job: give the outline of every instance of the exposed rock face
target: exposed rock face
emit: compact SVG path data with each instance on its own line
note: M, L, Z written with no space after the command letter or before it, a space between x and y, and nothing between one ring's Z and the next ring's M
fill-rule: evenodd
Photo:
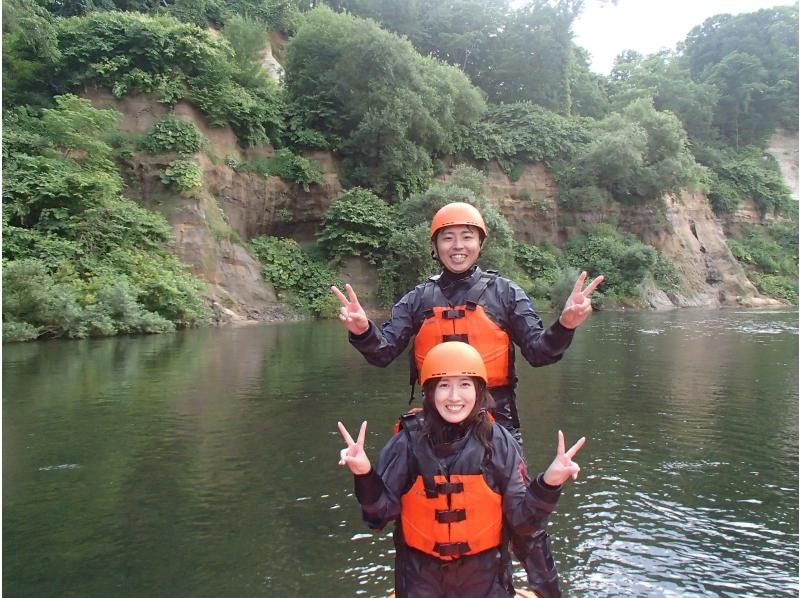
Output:
M271 44L268 43L262 54L262 65L266 70L271 78L277 82L283 78L284 72L284 68L273 55Z
M273 288L261 278L261 266L241 245L224 238L215 238L213 229L208 226L208 213L216 209L209 200L201 196L183 199L173 219L176 240L175 251L182 261L188 265L192 273L208 283L207 293L218 323L235 323L242 320L261 320L284 319L290 314L277 300Z
M768 150L776 159L783 175L784 180L791 191L795 199L800 200L800 184L798 164L800 160L800 153L798 149L798 135L790 133L786 131L780 131L772 136L768 145Z
M492 162L489 167L488 175L490 195L496 203L514 231L516 239L531 244L540 244L547 240L554 245L560 245L564 241L558 222L558 210L556 200L556 187L550 175L542 164L534 164L526 166L518 180L512 182L497 163Z
M643 241L655 247L674 263L682 279L684 292L668 295L671 302L678 307L695 306L713 306L737 304L743 305L760 296L758 291L747 278L743 269L733 256L727 246L721 225L714 218L707 199L702 193L683 192L680 197L665 196L667 227L659 228L645 227L639 228L629 220L626 227Z
M290 318L289 310L278 302L273 288L262 279L260 265L241 243L261 234L291 237L300 241L313 241L328 207L341 191L338 160L327 152L306 154L323 167L325 183L306 189L278 178L238 171L203 154L193 156L204 172L204 188L196 193L182 195L163 186L158 175L177 155L138 155L128 160L126 171L130 197L166 214L175 232L175 252L208 287L206 295L219 323ZM714 218L705 195L685 192L679 197L665 197L664 211L653 207L635 209L614 205L595 212L577 214L560 212L554 182L544 166L535 163L524 168L521 177L512 183L496 163L489 166L489 195L509 221L518 239L529 243L561 245L583 224L615 218L621 230L629 232L658 249L674 262L684 282L684 293L668 295L654 287L643 289L652 308L659 309L688 306L761 305L778 302L760 296L726 246L722 224ZM210 154L242 161L274 155L273 147L241 148L229 127L210 127L202 114L191 103L180 102L172 110L177 117L192 121L210 142ZM87 90L86 94L97 107L113 107L123 113L122 130L142 134L169 109L148 98L132 95L119 100L103 90ZM356 261L346 264L342 274L361 289L364 301L374 305L372 291L377 285L374 269ZM739 222L760 217L745 207L734 218ZM796 180L797 143L794 139L794 171Z
M559 247L571 235L579 230L565 222L593 223L608 221L610 216L617 221L620 230L631 234L654 247L673 261L683 281L683 292L667 294L651 285L642 289L647 301L653 309L668 309L676 307L736 305L752 306L782 304L760 295L726 245L722 224L715 219L707 199L702 193L685 192L679 197L664 197L664 211L655 206L636 208L616 204L594 212L562 214L555 199L555 189L551 178L541 165L528 165L518 181L512 183L499 167L490 169L489 177L490 193L511 225L520 240L530 243L549 242Z
M205 295L212 308L218 324L263 320L284 319L290 316L289 310L277 300L274 290L261 276L261 266L236 239L236 232L242 238L248 238L249 229L241 224L240 231L231 227L227 216L207 190L184 195L166 188L160 181L159 174L177 155L138 155L127 161L125 172L129 185L127 192L132 199L163 213L172 224L175 237L174 251L194 275L208 283ZM140 96L127 96L118 100L106 91L92 90L87 95L96 107L113 107L122 113L121 130L132 133L143 133L168 112L166 106ZM180 118L192 121L207 138L216 155L242 154L231 129L209 126L201 113L191 104L183 102L175 106L173 113ZM194 157L203 169L207 184L234 175L243 180L259 178L236 173L226 166L215 166L201 153ZM240 186L241 199L250 196L254 184ZM256 230L260 222L254 218ZM262 185L270 183L260 179Z

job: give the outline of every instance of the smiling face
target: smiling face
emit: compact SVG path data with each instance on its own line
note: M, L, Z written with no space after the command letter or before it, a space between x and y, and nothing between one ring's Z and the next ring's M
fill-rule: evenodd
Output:
M465 225L455 225L442 228L437 234L432 248L444 267L451 272L459 274L468 270L474 265L480 255L481 245L481 235L476 227Z
M471 376L449 376L437 379L434 391L434 404L437 411L443 420L452 424L462 423L473 411L476 401L476 388Z

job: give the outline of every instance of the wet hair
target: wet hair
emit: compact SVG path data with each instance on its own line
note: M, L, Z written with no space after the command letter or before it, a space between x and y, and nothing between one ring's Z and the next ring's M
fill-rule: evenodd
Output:
M473 427L475 435L487 451L487 455L491 455L492 425L493 420L490 414L495 407L495 403L482 378L471 376L476 392L476 401L470 414L461 422L457 424L447 423L440 415L435 405L434 394L439 378L430 378L423 386L423 420L422 431L431 441L434 446L454 440L464 435Z

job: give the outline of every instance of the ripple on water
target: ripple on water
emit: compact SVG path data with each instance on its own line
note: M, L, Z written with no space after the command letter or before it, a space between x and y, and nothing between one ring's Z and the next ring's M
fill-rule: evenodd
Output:
M737 588L735 594L741 595L744 588L748 588L747 595L762 591L767 595L793 595L797 587L795 552L770 519L740 519L742 514L674 499L669 493L635 491L626 495L605 490L584 495L579 506L581 537L571 553L570 567L566 574L571 592L577 595L608 595L609 591L628 596L658 596L725 595ZM708 464L677 464L678 468L709 465Z

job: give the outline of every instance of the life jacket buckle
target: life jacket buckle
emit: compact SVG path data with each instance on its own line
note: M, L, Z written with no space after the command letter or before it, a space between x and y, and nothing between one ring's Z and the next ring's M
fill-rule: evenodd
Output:
M436 484L436 490L437 494L452 494L463 493L464 486L462 482L442 482Z
M465 542L455 542L453 543L436 543L434 546L434 551L438 553L442 556L460 556L469 552L470 550L469 544Z
M436 510L436 520L440 523L454 523L466 520L466 513L465 509L450 509L446 510Z
M466 334L450 334L442 336L442 342L454 341L458 341L466 343L469 343L469 335L465 333Z

